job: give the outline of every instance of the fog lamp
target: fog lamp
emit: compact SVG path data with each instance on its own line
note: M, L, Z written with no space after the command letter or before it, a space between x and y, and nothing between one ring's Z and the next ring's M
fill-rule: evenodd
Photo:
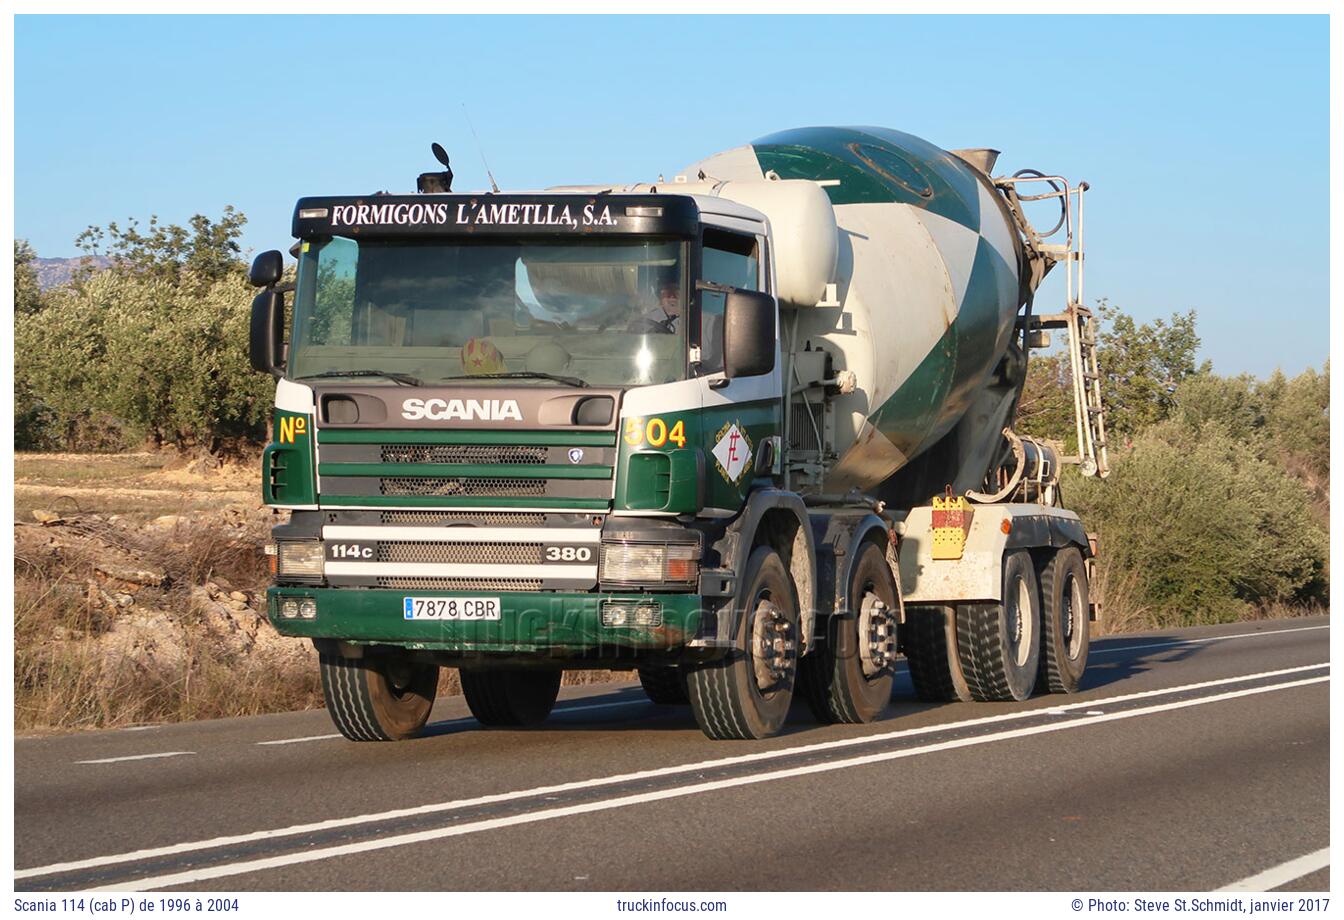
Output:
M661 626L663 621L661 605L655 602L634 602L606 601L602 608L602 623L604 627L652 627Z

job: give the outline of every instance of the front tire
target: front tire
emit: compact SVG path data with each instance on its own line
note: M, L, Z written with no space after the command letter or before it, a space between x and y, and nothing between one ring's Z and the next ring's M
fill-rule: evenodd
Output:
M370 656L349 659L333 649L319 647L319 664L324 696L329 714L338 731L348 739L356 741L392 741L409 739L419 735L427 721L436 695L439 672L439 665L417 663L400 656Z
M521 727L539 724L548 717L558 696L562 672L558 669L489 668L464 668L459 671L464 697L473 716L482 724L489 727Z
M1086 667L1090 641L1089 604L1089 588L1085 563L1079 550L1073 547L1066 547L1053 554L1039 575L1042 604L1042 648L1036 689L1040 692L1069 693L1076 692Z
M833 615L828 618L825 643L801 661L800 681L812 712L821 722L858 724L872 722L890 702L894 677L899 609L897 588L884 553L875 543L864 543L853 568L847 596L848 612L846 616Z
M646 695L651 702L660 705L686 705L689 701L686 683L685 672L679 667L649 665L638 667L639 681Z
M777 734L784 724L792 699L796 676L799 627L798 602L792 581L779 555L771 548L763 545L752 552L745 574L744 609L739 612L735 645L722 659L687 667L687 683L692 711L703 732L712 739L758 739Z
M1001 602L997 604L971 604L959 606L957 612L957 636L963 672L973 698L982 701L1021 701L1030 697L1036 684L1040 652L1040 597L1034 564L1028 551L1018 551L1004 556Z

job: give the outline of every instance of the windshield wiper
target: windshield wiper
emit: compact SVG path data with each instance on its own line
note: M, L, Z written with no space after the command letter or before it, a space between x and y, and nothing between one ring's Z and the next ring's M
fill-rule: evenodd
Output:
M467 380L472 379L531 378L552 380L571 386L583 388L590 386L587 382L577 377L555 374L546 372L526 371L504 372L455 376L442 379L447 380Z
M425 386L424 382L416 377L406 374L373 369L361 369L359 370L333 370L297 378L303 380L308 379L354 377L367 377L378 376L383 377L405 386Z

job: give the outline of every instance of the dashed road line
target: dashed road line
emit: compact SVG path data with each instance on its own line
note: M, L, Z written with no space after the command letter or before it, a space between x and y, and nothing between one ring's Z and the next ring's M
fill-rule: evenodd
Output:
M170 757L194 755L195 751L174 751L172 752L163 752L95 759L75 761L76 764L104 764L140 760L166 758Z

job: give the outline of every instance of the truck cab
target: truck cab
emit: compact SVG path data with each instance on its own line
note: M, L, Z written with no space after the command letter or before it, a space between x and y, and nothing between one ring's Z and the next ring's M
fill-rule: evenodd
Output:
M420 699L409 721L382 723L368 713L336 719L347 734L401 734L418 720L430 675L443 665L463 667L464 684L490 683L467 697L529 697L498 716L509 724L548 708L563 667L642 667L651 685L662 677L677 697L683 661L721 656L732 641L718 615L738 591L739 560L723 558L725 534L754 493L780 485L782 380L768 225L761 213L722 198L644 192L639 194L423 195L301 199L293 217L299 262L288 321L274 278L255 305L253 361L278 377L273 440L263 457L263 497L291 517L274 534L276 584L269 592L270 618L282 633L316 640L328 682L373 672L373 697ZM799 646L797 609L777 636L791 653ZM793 531L802 529L801 502L795 499Z

